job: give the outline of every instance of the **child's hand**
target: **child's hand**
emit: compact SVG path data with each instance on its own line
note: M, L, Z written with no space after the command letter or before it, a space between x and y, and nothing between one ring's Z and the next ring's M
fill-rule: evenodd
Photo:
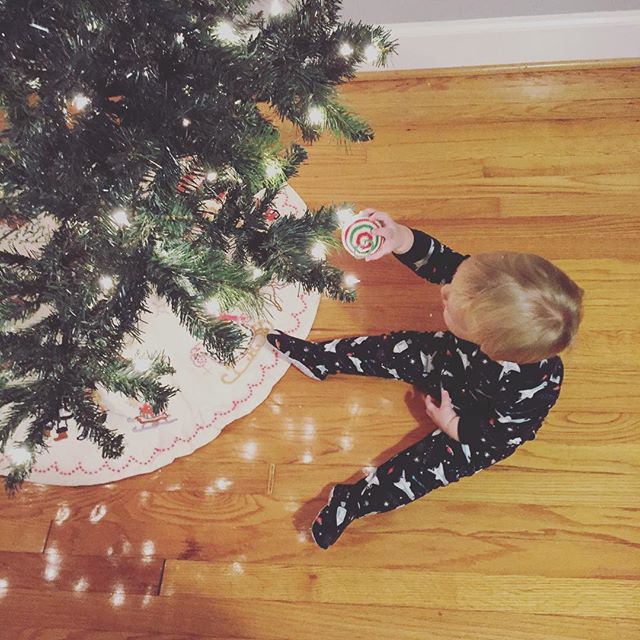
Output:
M399 253L404 253L408 251L413 244L413 233L407 226L397 224L388 213L369 208L362 211L361 214L366 215L371 219L380 222L383 226L374 230L373 234L381 237L385 240L377 251L365 258L366 261L376 260L392 252Z
M441 404L439 408L430 395L426 395L425 400L427 414L440 430L456 440L458 440L458 429L459 417L453 408L449 394L445 389L442 389L441 398Z

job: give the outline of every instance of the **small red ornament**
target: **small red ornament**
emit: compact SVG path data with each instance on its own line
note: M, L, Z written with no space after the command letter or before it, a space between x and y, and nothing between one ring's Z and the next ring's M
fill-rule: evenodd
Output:
M280 217L280 213L276 210L271 208L268 208L264 213L263 215L264 219L268 221L268 222L272 222L276 220Z
M178 193L194 192L200 188L204 183L206 178L204 173L196 170L188 173L181 178L176 189Z

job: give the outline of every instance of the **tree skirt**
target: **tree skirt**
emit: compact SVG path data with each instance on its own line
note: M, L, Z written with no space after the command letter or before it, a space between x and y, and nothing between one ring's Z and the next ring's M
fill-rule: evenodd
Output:
M170 463L177 457L185 456L217 437L227 424L249 413L267 397L275 384L286 372L288 365L266 342L266 334L274 328L305 338L311 329L320 301L320 294L304 294L298 286L273 283L263 290L269 302L266 319L257 320L240 313L228 312L224 317L241 325L249 338L248 345L233 367L222 365L208 354L200 341L194 339L180 323L164 300L152 296L147 302L150 312L140 317L143 328L142 343L136 342L125 350L125 356L141 360L156 352L165 352L177 373L162 379L168 384L181 390L171 399L165 413L156 416L149 405L97 388L98 399L108 412L106 426L124 434L125 448L122 456L114 460L104 460L97 446L86 440L76 440L76 426L72 417L68 421L68 437L62 438L53 430L48 441L49 450L39 456L30 480L39 483L57 485L87 485L104 483L153 471ZM274 202L273 215L302 215L307 207L291 187L286 187ZM6 448L7 453L23 439L28 424L20 427ZM7 473L8 459L0 455L0 473Z

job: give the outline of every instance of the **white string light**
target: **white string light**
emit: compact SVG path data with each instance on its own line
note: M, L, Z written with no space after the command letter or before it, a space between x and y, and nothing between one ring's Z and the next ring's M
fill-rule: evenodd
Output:
M10 462L14 466L20 466L31 460L31 454L25 447L21 446L16 446L5 453Z
M152 364L151 360L144 358L139 358L134 361L133 366L134 370L139 373L143 373L147 371L151 368Z
M354 213L352 209L344 208L336 212L336 216L341 227L344 227L352 221Z
M30 26L33 27L35 29L42 31L46 33L49 33L50 31L49 29L36 23L30 23L29 27Z
M188 118L184 117L182 120L182 126L186 128L190 126L191 124L191 120Z
M218 490L223 491L224 491L233 485L233 481L223 477L219 478L215 480L215 485Z
M82 592L87 591L88 587L89 587L89 583L85 577L82 577L74 584L73 589L76 592Z
M111 290L114 286L114 281L112 277L106 275L99 278L99 284L103 291L107 292Z
M223 21L214 28L214 32L215 36L224 42L231 44L236 44L241 41L241 37L236 30L232 23L228 21Z
M311 256L319 260L325 259L326 255L326 248L324 244L320 242L316 242L311 250Z
M127 213L124 209L118 208L113 211L111 215L112 221L119 227L124 227L130 224Z
M349 57L354 54L354 50L353 48L349 43L345 42L340 47L339 51L341 55L348 58Z
M307 120L310 125L315 126L322 126L325 121L325 112L321 107L317 106L313 106L308 109L307 115Z
M282 2L279 0L273 0L270 7L269 13L273 16L278 16L284 13L284 8Z
M368 45L364 51L364 55L366 60L369 64L375 64L378 60L381 53L379 47L372 43L372 44Z
M345 275L344 282L344 283L347 288L354 288L360 281L356 276L352 274Z
M281 167L277 160L271 159L266 163L265 170L265 176L269 179L273 179L277 177L281 174Z
M72 100L72 106L76 112L83 111L91 102L90 98L82 94L76 94Z
M212 315L218 315L222 312L222 308L219 302L216 298L211 298L206 301L205 305L204 305L207 312Z
M184 39L185 41L184 34L182 33L180 33L176 35L175 40L177 44L182 45L184 44Z

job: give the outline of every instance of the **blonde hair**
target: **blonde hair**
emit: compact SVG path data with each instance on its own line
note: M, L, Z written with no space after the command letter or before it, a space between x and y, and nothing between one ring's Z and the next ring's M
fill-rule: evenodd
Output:
M583 316L583 290L561 270L545 259L536 255L511 252L497 252L473 255L462 263L459 270L460 302L464 310L467 327L482 350L493 359L527 364L555 356L572 345Z

